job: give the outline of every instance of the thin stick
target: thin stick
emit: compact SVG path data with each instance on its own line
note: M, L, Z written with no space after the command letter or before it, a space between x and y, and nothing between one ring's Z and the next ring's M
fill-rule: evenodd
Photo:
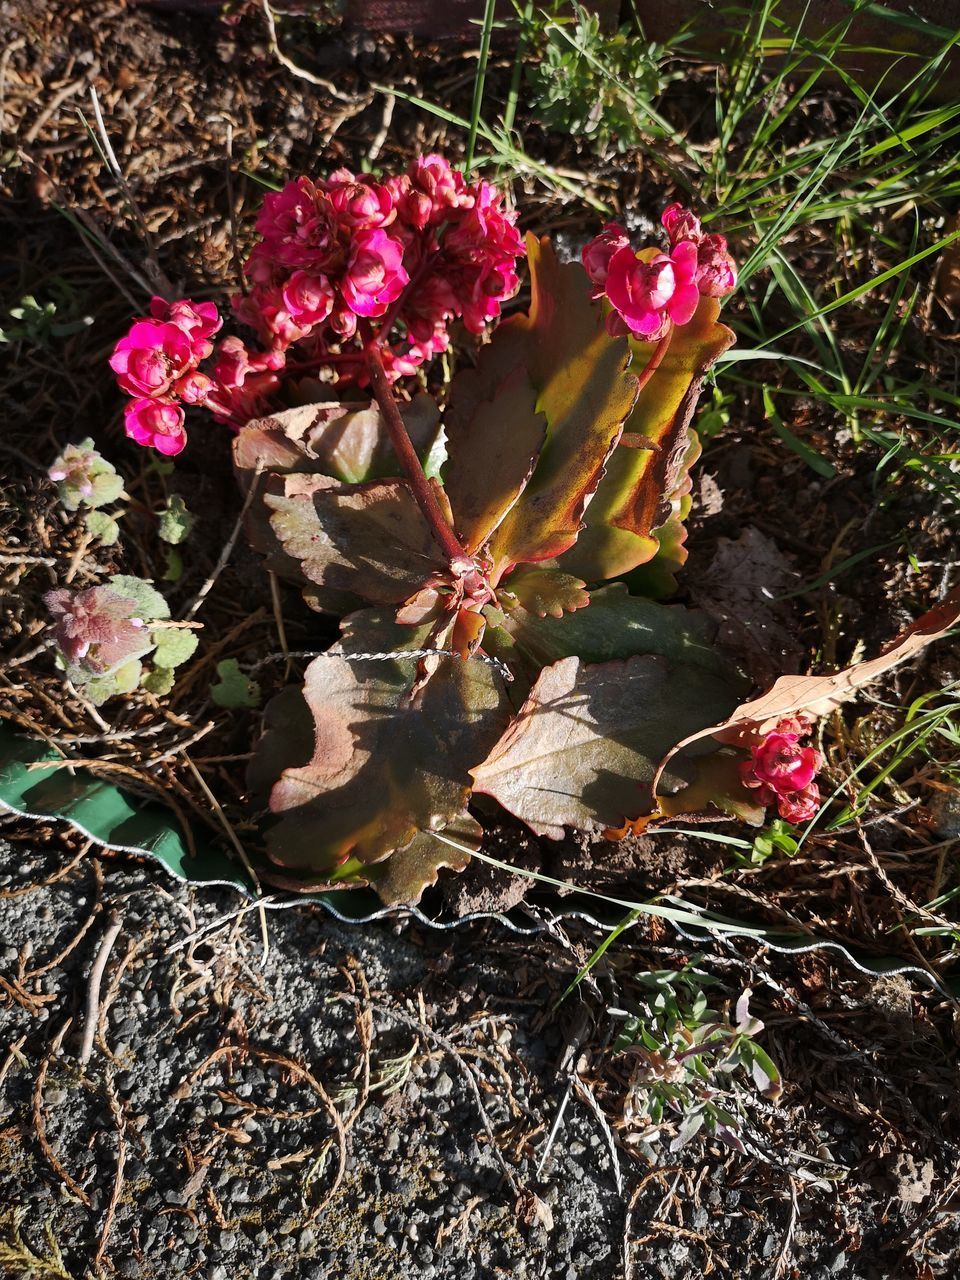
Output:
M225 174L232 262L237 278L239 291L245 296L248 292L247 283L240 258L236 211L233 184L233 122L226 120L226 153Z
M109 1107L117 1129L117 1154L113 1185L109 1202L104 1217L94 1261L94 1269L98 1272L106 1250L123 1187L127 1150L124 1134L125 1119L122 1104L117 1096L112 1079L108 1077L106 1086Z
M86 1065L91 1057L99 1016L100 988L104 972L111 950L122 927L122 919L116 913L112 913L91 970L88 989L83 1039L79 1056L80 1063Z
M275 17L269 0L261 0L261 5L267 24L269 45L272 53L284 67L298 77L313 85L324 89L339 101L352 103L356 100L340 92L330 80L320 77L300 66L281 51L279 44Z
M210 803L224 830L252 881L258 895L262 894L259 878L239 838L217 799L200 772L185 752L181 752L182 759L187 765ZM258 908L263 946L263 956L265 960L269 952L269 938L267 928L266 914L261 901Z
M427 1037L447 1052L456 1063L471 1092L492 1151L497 1158L506 1181L515 1195L519 1198L524 1190L504 1156L498 1144L473 1071L457 1047L447 1038L423 1022L387 1005L372 1002L369 1007ZM340 998L361 1005L359 998L344 993Z
M437 542L451 562L470 560L442 512L410 439L385 373L381 354L377 341L368 341L364 347L371 387L384 419L394 449L410 484L413 495L425 517Z
M288 662L284 678L289 678L290 672L289 660L291 656L282 611L279 583L277 576L274 572L270 571L268 573L272 607L279 642L282 652L281 656Z
M34 1085L32 1099L32 1113L38 1144L50 1165L74 1196L89 1209L92 1201L87 1193L66 1170L57 1157L46 1135L46 1127L43 1115L43 1091L49 1066L53 1058L59 1053L63 1040L72 1024L72 1018L68 1017L61 1029L55 1037L41 1063Z
M381 126L371 144L367 154L367 162L372 166L378 157L387 139L395 108L396 100L395 94L389 93L385 95L381 122Z
M147 250L147 265L158 289L162 289L170 298L174 296L173 286L161 268L157 256L153 237L129 187L112 146L104 121L95 87L90 84L89 93L95 116L100 137L102 156L121 192L138 225ZM82 123L86 125L82 113L78 112Z
M94 722L103 730L109 734L112 730L112 726L101 717L95 707L85 698L80 693L69 679L65 678L63 682L66 688L76 699Z
M263 465L262 459L257 466L240 513L231 534L222 550L214 568L183 615L183 620L189 620L197 613L229 560L241 531L244 519L258 487Z

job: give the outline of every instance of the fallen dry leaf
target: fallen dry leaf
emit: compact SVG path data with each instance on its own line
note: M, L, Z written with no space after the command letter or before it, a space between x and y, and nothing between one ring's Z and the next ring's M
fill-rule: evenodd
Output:
M818 676L782 675L767 692L739 706L727 719L684 738L671 749L659 764L653 783L654 794L670 761L684 748L710 735L728 743L740 742L748 735L763 734L773 728L782 717L803 712L817 718L830 712L880 676L917 653L952 629L960 618L960 588L956 588L940 603L917 619L875 658L849 666L831 675Z

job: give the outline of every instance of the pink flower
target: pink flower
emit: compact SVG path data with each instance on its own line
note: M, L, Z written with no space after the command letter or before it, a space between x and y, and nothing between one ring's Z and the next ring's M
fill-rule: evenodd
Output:
M707 296L720 298L727 295L735 289L737 282L736 266L727 250L725 237L718 235L705 235L697 246L698 258L696 281L700 293Z
M643 262L630 247L619 249L610 259L605 292L615 310L613 332L619 328L616 322L617 315L634 334L647 341L658 340L664 336L672 323L680 325L687 323L695 312L700 298L695 283L697 256L696 247L689 242L681 242L670 255L657 254L648 262Z
M814 778L822 764L821 754L811 747L801 748L794 734L779 732L775 730L767 735L759 746L752 748L752 758L749 769L755 785L766 785L779 793L803 790Z
M701 222L692 212L678 202L670 205L662 212L661 221L669 236L672 247L682 240L689 239L698 242L702 235Z
M192 341L177 324L138 319L127 334L119 340L109 361L121 388L130 395L146 397L164 396L174 382L190 368L193 362Z
M459 300L464 325L470 332L481 333L487 322L500 314L502 299L512 297L519 285L519 278L511 268L504 269L487 262L475 272L467 295Z
M778 797L778 811L780 816L787 821L796 824L808 822L814 818L820 807L820 794L816 783L811 783L804 790L782 794Z
M305 329L325 320L333 309L335 298L334 291L327 277L323 275L311 275L303 271L296 271L290 277L282 291L283 304L294 323Z
M173 323L190 339L193 363L198 364L213 352L213 344L209 340L222 328L222 321L215 304L208 302L194 303L186 299L168 303L158 295L151 299L150 314L155 321Z
M283 368L285 361L284 352L274 351L251 354L239 338L227 337L220 345L217 364L214 369L214 386L204 403L218 419L239 426L262 413L269 395L279 387L277 371Z
M672 249L688 241L696 246L698 258L695 280L700 293L705 296L722 297L733 291L737 281L736 267L727 249L726 239L722 235L704 233L699 219L689 210L676 203L667 207L662 214L662 222L669 236Z
M256 224L264 242L264 254L288 266L325 270L339 251L335 235L333 215L327 197L305 176L286 184L280 192L267 195Z
M84 661L84 667L92 674L104 674L150 649L152 645L142 619L133 616L137 607L135 602L104 585L78 592L62 589L50 591L44 597L44 603L53 617L55 642L70 666Z
M408 167L406 187L398 202L401 216L418 230L450 220L456 211L473 206L475 197L467 187L462 172L453 170L445 158L437 154L429 154L418 158Z
M156 398L140 398L130 402L124 410L126 435L140 444L156 448L160 453L170 456L180 453L186 445L186 433L183 426L184 420L183 410L172 401Z
M359 182L349 170L341 169L331 174L324 187L332 210L339 225L351 230L366 230L385 227L397 217L393 197L389 188L381 184Z
M207 375L193 369L177 382L172 389L174 394L185 403L191 405L203 404L213 387L212 379Z
M596 298L602 297L605 291L610 262L615 253L624 248L629 248L629 239L624 229L616 222L609 222L604 225L604 229L583 248L581 256L583 264L589 278L594 287L592 296Z
M377 317L384 314L389 306L402 292L409 279L408 275L402 264L402 245L381 229L360 231L353 239L351 252L342 286L343 295L347 304L356 315L366 317Z
M329 321L330 329L338 341L346 342L353 338L357 329L357 315L344 303L340 303L334 308Z
M814 779L823 764L823 757L815 748L799 746L799 738L809 732L811 726L807 717L783 718L773 731L767 734L761 742L751 748L751 758L740 765L741 780L744 786L757 792L757 799L766 806L776 803L780 816L791 822L808 821L817 811L820 801L819 791Z

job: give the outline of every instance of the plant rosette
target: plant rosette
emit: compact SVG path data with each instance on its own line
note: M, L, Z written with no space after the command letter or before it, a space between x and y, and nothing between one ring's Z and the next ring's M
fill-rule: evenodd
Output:
M678 813L725 811L759 825L769 804L792 821L816 808L819 753L799 743L813 721L768 725L732 744L712 731L729 724L750 688L749 676L717 648L715 626L705 614L665 602L686 559L684 520L690 508L690 470L700 451L692 420L705 375L735 337L719 320L720 302L737 284L727 245L678 204L664 211L664 245L635 248L621 227L609 223L575 261L561 264L548 238L521 237L501 192L430 155L383 180L337 171L324 181L300 177L266 199L234 315L256 341L227 336L213 304L158 300L119 343L110 364L130 401L125 421L131 437L170 456L186 446L186 408L202 408L234 430L234 469L248 501L246 532L270 570L299 587L311 608L341 617L341 639L267 706L248 780L263 816L269 880L294 889L371 884L386 902L415 902L443 866L462 869L483 831L469 807L474 793L491 797L540 835L558 839L567 827L607 834ZM442 411L414 375L451 345L452 322L477 335L494 332L447 386ZM517 264L525 255L530 275L530 307L496 323L519 284Z

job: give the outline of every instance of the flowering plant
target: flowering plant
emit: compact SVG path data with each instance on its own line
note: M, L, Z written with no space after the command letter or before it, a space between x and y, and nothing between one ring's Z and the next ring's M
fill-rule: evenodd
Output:
M472 792L487 792L541 835L560 836L566 826L606 830L652 807L655 764L679 741L728 715L744 692L745 677L714 643L715 626L702 614L656 602L671 592L684 558L691 467L700 449L690 424L704 375L734 337L719 321L720 300L737 282L727 245L678 204L663 212L665 245L634 248L623 228L610 223L583 249L582 262L560 263L548 239L522 238L501 192L430 155L416 159L403 174L376 179L339 170L324 179L298 178L266 198L233 315L250 336L221 336L222 320L212 303L156 300L117 345L110 363L125 394L127 435L170 456L186 447L186 409L200 407L234 430L234 467L248 501L247 534L272 570L298 585L312 608L342 616L342 639L268 706L249 784L267 807L266 843L275 881L296 885L371 882L388 901L414 899L442 865L460 866L482 831L467 807ZM740 813L810 791L817 753L770 746L712 772L692 756L661 780L661 791L687 791L696 809L715 803ZM506 318L446 387L443 407L411 381L438 353L451 351L455 321L468 336L484 334L519 287L518 261L527 256L531 306Z

